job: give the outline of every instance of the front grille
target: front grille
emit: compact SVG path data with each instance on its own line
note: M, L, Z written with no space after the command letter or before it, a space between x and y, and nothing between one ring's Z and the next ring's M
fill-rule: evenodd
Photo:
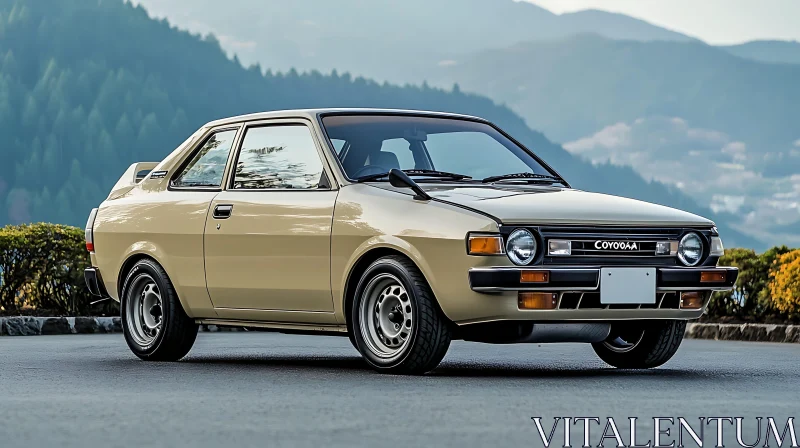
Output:
M604 225L590 226L554 225L549 226L523 225L502 225L500 231L506 241L512 231L518 228L527 228L536 235L541 248L536 258L530 263L537 265L592 266L651 266L666 267L683 265L674 254L655 255L658 242L669 242L670 251L674 253L680 240L687 232L697 232L704 240L704 257L708 259L708 249L712 232L712 228L680 227L635 227ZM572 254L568 256L547 255L548 241L553 239L571 241ZM602 243L600 247L596 245L598 241ZM603 246L602 241L610 244Z
M671 241L678 241L685 230L681 228L604 227L550 226L537 228L546 249L549 240L553 239L570 241L572 250L570 256L543 256L542 264L562 264L613 265L642 264L666 266L673 266L677 264L676 257L668 255L656 255L656 247L658 242Z
M680 303L679 293L673 292L659 293L656 298L656 303L652 304L601 304L599 292L565 292L559 294L557 309L679 309Z

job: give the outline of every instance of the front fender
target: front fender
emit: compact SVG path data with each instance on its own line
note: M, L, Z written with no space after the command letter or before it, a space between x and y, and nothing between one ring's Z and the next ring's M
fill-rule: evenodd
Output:
M430 284L435 275L420 251L410 242L404 239L390 235L375 235L362 242L353 252L347 261L346 266L339 280L339 284L346 285L349 280L354 268L361 259L371 251L382 249L388 249L401 253L413 261ZM336 298L334 306L335 310L344 310L345 296L345 288L343 288L340 294Z
M332 231L331 254L331 283L333 306L337 320L343 324L347 321L345 317L347 284L360 260L375 249L388 249L404 255L416 264L427 281L446 315L450 316L447 303L452 303L451 297L459 297L464 290L470 293L467 274L469 267L487 262L480 257L467 256L465 239L468 232L498 232L497 223L486 216L455 206L434 201L417 201L410 195L364 185L355 185L342 188L337 200Z

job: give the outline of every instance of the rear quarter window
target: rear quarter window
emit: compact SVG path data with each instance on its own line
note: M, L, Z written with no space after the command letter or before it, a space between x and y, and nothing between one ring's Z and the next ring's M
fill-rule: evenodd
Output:
M178 176L172 182L171 186L188 188L195 187L220 187L224 175L227 162L237 130L231 129L213 133L205 142Z

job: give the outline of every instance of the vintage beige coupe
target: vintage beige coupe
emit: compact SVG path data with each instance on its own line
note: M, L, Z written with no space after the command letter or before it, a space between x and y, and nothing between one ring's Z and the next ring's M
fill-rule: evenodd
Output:
M348 335L365 360L380 372L421 374L438 366L453 339L490 343L590 342L601 359L619 368L647 368L662 365L678 350L687 320L701 316L712 291L730 289L739 273L735 268L715 266L724 249L713 221L675 209L624 198L576 190L530 150L487 121L474 117L430 112L358 109L274 111L224 119L206 124L161 162L133 164L87 221L86 238L93 266L84 273L91 293L121 302L124 335L131 350L141 359L171 361L185 357L195 341L199 324L259 327L289 332Z

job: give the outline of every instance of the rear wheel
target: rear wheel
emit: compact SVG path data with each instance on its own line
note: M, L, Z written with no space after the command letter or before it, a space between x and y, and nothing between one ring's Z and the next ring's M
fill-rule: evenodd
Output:
M143 360L162 361L175 361L185 356L190 350L197 336L198 326L184 311L171 282L162 267L152 260L147 259L137 262L129 272L123 285L121 301L121 321L126 342L133 353Z
M363 274L357 288L352 310L352 334L357 348L368 363L379 372L399 374L422 374L434 369L445 356L451 340L449 321L438 308L431 290L418 268L406 258L398 256L387 256L374 261Z
M608 338L602 342L592 344L595 351L602 360L615 367L629 369L641 369L657 367L667 362L677 351L682 341L686 326L686 321L668 320L666 321L648 321L628 322L612 325L611 331Z

